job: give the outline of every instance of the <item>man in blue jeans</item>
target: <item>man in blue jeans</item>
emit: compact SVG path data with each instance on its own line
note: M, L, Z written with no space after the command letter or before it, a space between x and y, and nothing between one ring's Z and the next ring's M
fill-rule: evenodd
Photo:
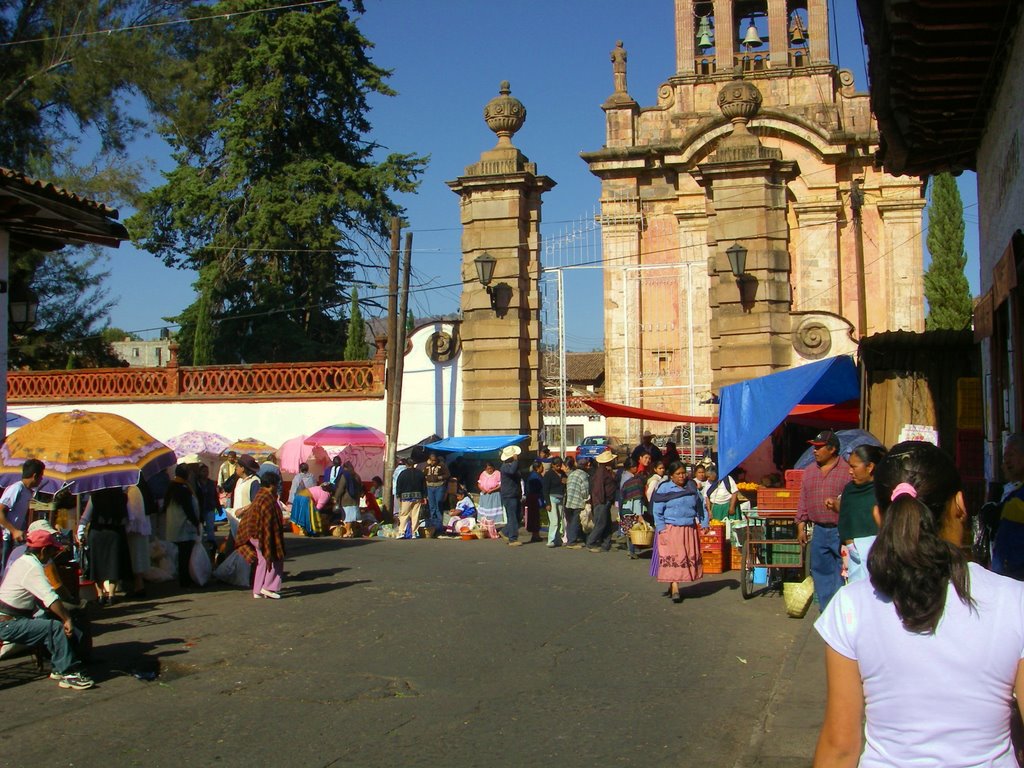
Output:
M509 546L522 546L518 539L523 493L523 485L518 461L521 450L518 446L508 446L501 451L500 458L502 463L499 469L501 478L499 491L506 518L506 523L502 531L508 540Z
M80 665L70 641L75 633L71 617L48 580L43 565L59 553L59 545L51 532L41 529L29 532L25 538L27 552L12 564L0 585L0 640L6 643L19 643L31 646L43 643L50 652L53 668L49 678L57 681L61 689L84 690L93 687L93 681L76 669ZM35 615L41 604L47 613L39 617Z
M447 494L447 485L449 477L449 472L443 461L435 454L431 452L423 469L427 488L428 510L426 527L428 537L434 537L443 527L443 514L442 505Z
M809 564L819 608L823 611L842 584L842 562L837 524L838 518L835 502L850 479L848 463L841 457L839 440L831 430L824 430L808 443L813 446L815 464L804 471L796 516L798 539L803 546L808 544L807 523L812 523L814 527L810 543Z

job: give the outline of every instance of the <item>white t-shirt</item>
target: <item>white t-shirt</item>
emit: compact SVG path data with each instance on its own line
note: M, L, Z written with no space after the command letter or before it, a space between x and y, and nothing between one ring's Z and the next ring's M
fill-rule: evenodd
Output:
M23 481L19 480L6 488L0 498L0 504L4 505L8 510L6 514L8 521L20 530L25 531L28 511L33 492L25 487ZM3 539L10 539L10 532L4 527L3 532Z
M708 489L710 489L710 484L704 486L705 494L712 504L724 504L729 502L733 494L739 490L730 475L726 475L717 485L711 493L707 494Z
M59 598L46 576L42 563L34 556L26 555L19 558L8 567L0 588L0 600L13 608L30 611L38 608L36 597L44 606L48 607Z
M865 746L859 764L863 768L878 766L979 766L1016 768L1009 733L1010 703L1017 667L1024 654L1024 584L990 572L972 563L970 567L970 593L976 604L974 611L961 601L950 584L943 616L934 635L913 634L904 629L891 602L877 595L868 579L841 587L814 626L832 650L857 661L865 692Z

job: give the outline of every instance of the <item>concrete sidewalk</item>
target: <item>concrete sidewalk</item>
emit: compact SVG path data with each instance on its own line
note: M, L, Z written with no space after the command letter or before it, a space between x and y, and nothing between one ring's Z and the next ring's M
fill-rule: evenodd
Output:
M824 655L825 644L812 626L819 614L816 604L809 609L807 617L800 620L804 625L794 638L793 646L787 655L763 713L763 720L754 727L748 752L734 768L799 768L811 766L815 747L823 719L826 699L826 681Z

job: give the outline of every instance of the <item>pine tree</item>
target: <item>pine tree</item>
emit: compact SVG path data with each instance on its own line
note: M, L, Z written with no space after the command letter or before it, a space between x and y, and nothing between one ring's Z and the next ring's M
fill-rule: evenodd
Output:
M972 317L972 304L968 282L964 272L965 267L963 206L955 179L947 172L932 177L931 200L928 211L928 224L927 247L931 257L931 263L924 276L924 289L929 308L926 324L927 330L946 329L960 330L969 327Z
M356 288L351 289L351 300L346 342L344 352L344 360L349 361L364 360L368 359L368 346L365 338L366 334L365 324L361 314L358 299L358 293Z
M426 160L410 154L386 153L372 141L369 114L373 99L394 94L386 82L389 73L370 60L371 45L356 25L364 4L355 0L267 8L266 0L223 0L191 9L206 21L181 30L178 48L189 69L177 82L174 105L161 111L160 131L171 146L176 167L163 175L167 182L143 196L127 225L136 243L171 266L198 271L212 280L215 315L213 351L216 361L288 361L337 359L343 352L344 306L364 241L385 238L391 217L402 212L391 194L414 191ZM182 337L190 335L194 304L181 314Z

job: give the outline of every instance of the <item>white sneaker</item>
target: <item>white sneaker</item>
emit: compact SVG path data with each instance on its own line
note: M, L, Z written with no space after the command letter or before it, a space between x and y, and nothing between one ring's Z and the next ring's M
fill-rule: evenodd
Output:
M260 593L263 597L274 599L281 599L281 595L279 593L266 589L262 589Z

